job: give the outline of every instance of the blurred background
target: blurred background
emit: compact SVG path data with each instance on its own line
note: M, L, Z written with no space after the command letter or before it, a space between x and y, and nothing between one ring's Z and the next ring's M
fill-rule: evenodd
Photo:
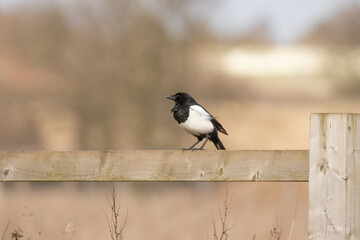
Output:
M360 0L297 1L275 0L268 1L232 0L105 0L101 1L69 0L0 0L0 150L72 150L179 149L190 145L196 140L178 127L170 112L173 103L163 97L181 91L189 92L221 122L230 135L220 137L227 149L309 149L309 113L314 112L358 112L360 108ZM8 234L18 227L27 228L23 235L32 239L108 239L106 220L99 209L106 209L106 184L8 184L0 184L0 236L11 218ZM125 231L125 239L206 239L206 226L212 240L210 209L216 209L225 184L161 184L117 183L122 201L129 209L129 222ZM277 215L283 230L283 238L287 238L295 208L297 212L294 236L299 240L307 237L307 183L232 183L231 187L234 198L232 203L238 211L237 224L229 238L251 239L256 232L258 239L267 239ZM64 230L71 222L77 230L75 236L66 235ZM201 217L204 212L210 220L210 225ZM28 223L21 223L25 215ZM209 143L207 149L215 149Z

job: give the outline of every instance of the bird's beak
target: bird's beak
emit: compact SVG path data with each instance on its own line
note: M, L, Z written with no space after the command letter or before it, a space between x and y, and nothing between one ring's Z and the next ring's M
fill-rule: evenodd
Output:
M170 95L165 97L168 99L173 100L175 101L176 97L175 95Z

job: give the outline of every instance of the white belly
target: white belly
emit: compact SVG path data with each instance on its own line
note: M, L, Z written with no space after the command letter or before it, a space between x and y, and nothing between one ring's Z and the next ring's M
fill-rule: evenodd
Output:
M186 130L189 133L193 135L208 134L214 131L214 127L211 121L211 116L206 113L206 114L202 113L191 107L190 106L188 119L183 123L180 123L180 126Z

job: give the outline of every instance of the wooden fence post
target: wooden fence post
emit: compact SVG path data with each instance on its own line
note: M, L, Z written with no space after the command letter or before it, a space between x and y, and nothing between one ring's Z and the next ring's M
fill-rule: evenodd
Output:
M310 118L311 122L311 128L309 174L309 216L308 229L309 239L338 240L351 240L360 239L360 114L312 114Z

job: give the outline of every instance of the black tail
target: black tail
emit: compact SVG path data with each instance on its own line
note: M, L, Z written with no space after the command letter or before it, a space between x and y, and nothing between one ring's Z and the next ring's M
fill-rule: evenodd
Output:
M215 136L210 139L214 144L215 146L218 150L226 150L224 146L218 136Z

